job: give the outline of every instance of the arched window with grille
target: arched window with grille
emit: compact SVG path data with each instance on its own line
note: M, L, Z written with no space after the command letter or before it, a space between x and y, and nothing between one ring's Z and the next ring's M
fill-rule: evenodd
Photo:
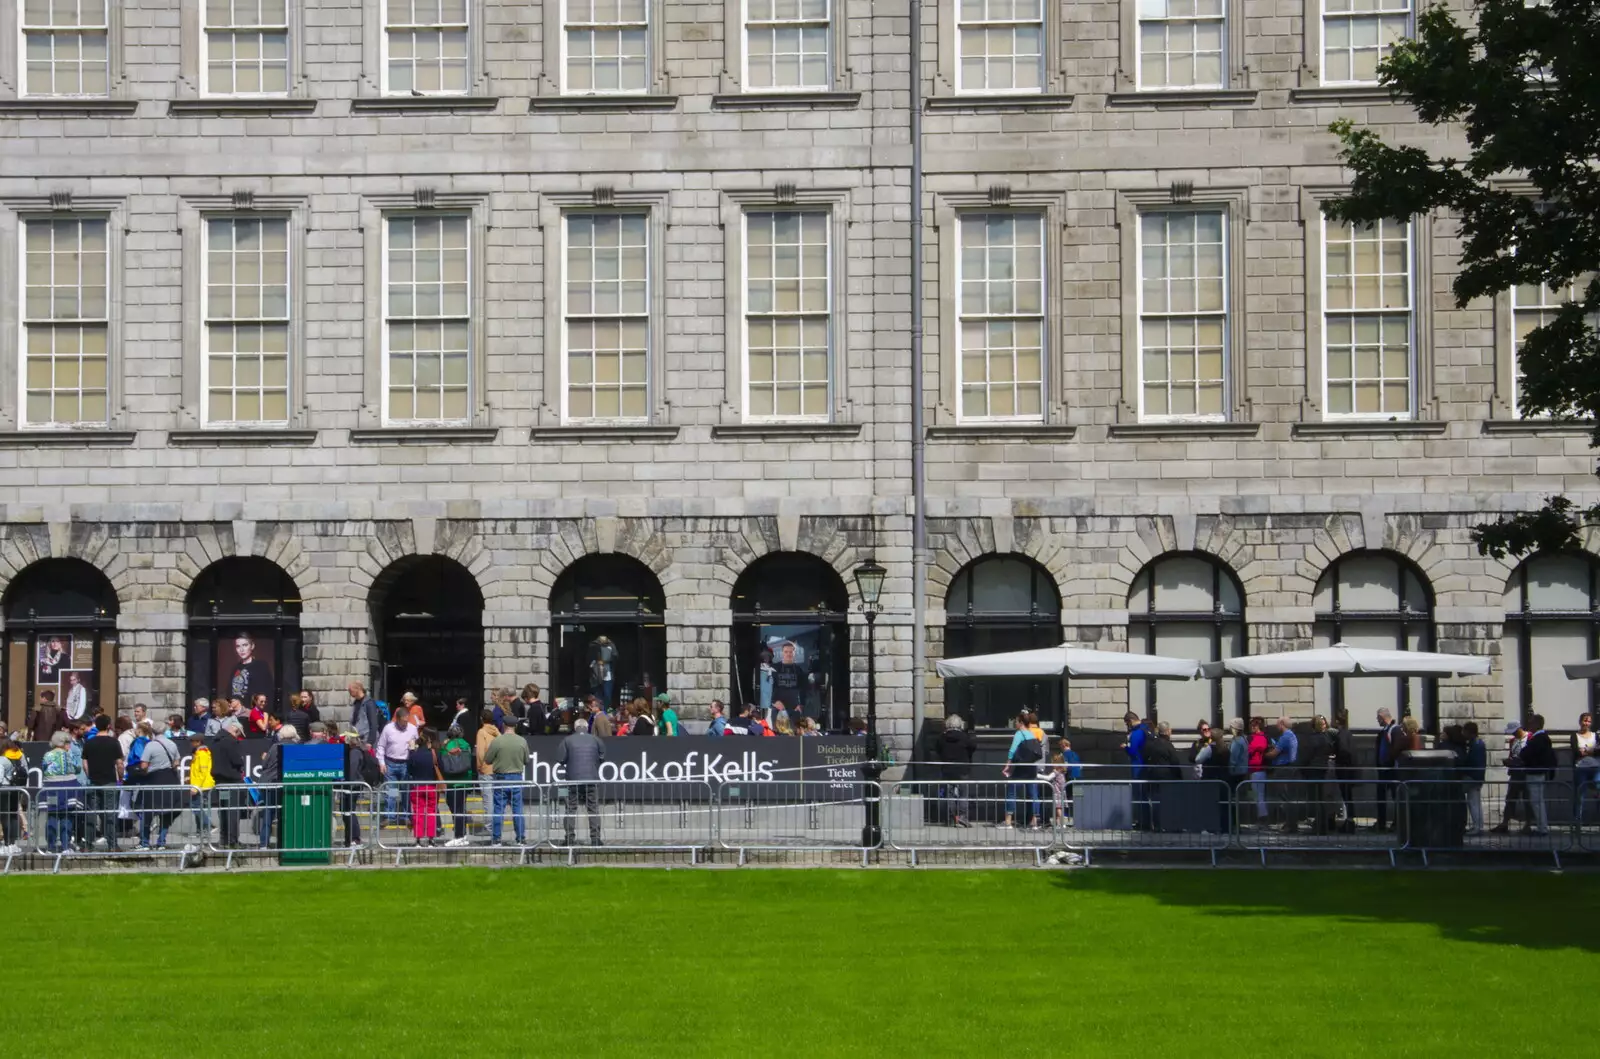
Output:
M1315 588L1313 642L1317 648L1342 643L1352 646L1396 650L1434 650L1433 593L1422 573L1405 557L1388 551L1362 550L1340 556L1324 571ZM1348 710L1350 727L1373 728L1377 709L1387 707L1396 719L1415 713L1425 730L1437 730L1437 680L1432 678L1336 677L1315 680L1315 709L1330 716Z
M1134 579L1128 598L1129 651L1213 661L1244 654L1247 648L1242 588L1233 572L1223 563L1199 552L1165 555L1147 564ZM1228 676L1217 680L1183 681L1129 681L1130 709L1185 729L1202 719L1219 726L1231 717L1246 715L1246 681Z
M1544 716L1547 729L1576 729L1579 714L1594 711L1594 682L1568 680L1561 668L1564 663L1583 661L1600 655L1600 563L1587 553L1532 556L1508 578L1504 599L1505 619L1502 658L1507 721L1520 721L1536 711Z
M991 555L974 560L957 573L947 593L944 655L948 658L1058 646L1063 642L1060 595L1053 577L1038 563L1019 555ZM947 711L961 713L977 729L1004 729L1023 707L1038 711L1043 728L1063 731L1067 721L1060 679L1024 678L979 678L953 681L946 683Z

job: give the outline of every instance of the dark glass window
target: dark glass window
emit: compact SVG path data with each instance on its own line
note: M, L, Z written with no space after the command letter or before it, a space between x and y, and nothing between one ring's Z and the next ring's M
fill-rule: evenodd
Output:
M979 558L957 573L946 595L945 657L951 658L1059 646L1063 641L1059 593L1053 578L1041 565L1026 557L1005 555ZM1005 729L1022 709L1038 712L1042 728L1064 732L1067 722L1063 680L1052 678L974 678L946 682L946 711L964 714L975 729Z

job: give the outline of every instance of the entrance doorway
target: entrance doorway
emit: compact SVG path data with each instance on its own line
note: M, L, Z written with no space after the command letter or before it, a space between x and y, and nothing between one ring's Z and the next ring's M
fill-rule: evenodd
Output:
M280 717L285 713L288 696L301 685L300 596L294 580L276 564L259 557L229 557L207 567L194 582L187 599L189 637L187 686L191 703L196 698L238 698L248 711L256 694L266 694L269 712Z
M483 596L473 576L460 564L445 556L410 556L396 561L375 580L369 601L379 655L379 670L374 681L379 696L394 705L407 690L418 697L429 725L442 726L452 717L456 698L463 698L474 711L483 707Z
M849 716L849 662L848 593L838 573L823 559L804 553L772 553L753 562L736 581L731 600L733 623L731 634L734 697L740 702L768 709L781 700L793 719L797 711L818 722L827 731L843 731Z
M116 621L119 610L115 590L102 572L87 562L73 558L44 559L25 568L10 582L3 601L8 646L4 717L9 728L18 729L42 703L59 707L71 718L91 717L100 710L115 712L117 688Z
M589 555L572 564L559 576L551 594L552 627L551 635L553 694L580 700L589 693L598 696L608 709L637 697L650 698L665 685L666 649L663 589L652 571L641 562L623 554Z

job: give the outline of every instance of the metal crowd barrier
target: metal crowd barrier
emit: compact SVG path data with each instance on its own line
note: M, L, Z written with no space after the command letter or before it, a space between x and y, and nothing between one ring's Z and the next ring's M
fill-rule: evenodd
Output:
M1057 824L1062 846L1083 851L1086 864L1094 850L1137 850L1196 851L1209 853L1214 865L1217 853L1229 847L1232 837L1228 784L1218 780L1142 778L1122 780L1076 780L1065 785L1064 810Z
M1234 787L1234 836L1238 848L1259 853L1263 865L1272 851L1327 852L1356 851L1384 853L1393 865L1402 840L1392 825L1384 829L1358 827L1353 807L1344 802L1337 781L1319 776L1289 777L1280 770L1264 779L1249 778Z
M1577 826L1573 784L1558 780L1531 784L1520 778L1476 784L1453 778L1406 779L1399 784L1398 832L1403 841L1402 849L1419 853L1426 865L1432 852L1507 852L1549 854L1559 868L1561 854L1572 851L1581 841L1584 828ZM1480 807L1481 827L1475 823L1474 806Z
M377 848L394 856L395 865L401 865L407 853L439 850L461 855L517 853L520 864L544 841L544 788L521 778L516 782L481 777L462 784L412 781L388 782L371 793L369 821Z
M3 858L0 874L9 873L15 859L28 855L22 842L31 838L30 815L32 808L32 792L20 787L0 788L0 854Z
M190 858L198 859L203 839L193 813L195 789L185 785L130 784L117 787L87 787L74 783L43 785L31 793L32 834L39 853L52 862L52 871L59 872L66 857L102 860L115 857L154 860L175 856L181 869Z
M847 782L781 780L723 783L716 790L715 832L717 848L738 853L741 866L752 851L827 851L860 852L863 864L868 863L870 852L883 844L882 832L869 841L864 824L868 803L875 801L882 807L882 788L877 782L851 780Z
M548 845L567 854L568 863L574 863L579 849L602 847L620 851L680 851L689 853L692 863L697 864L701 854L715 843L718 806L715 790L708 781L606 781L584 782L562 781L543 789L546 814L544 829Z
M884 800L884 842L892 849L908 853L914 866L920 853L949 850L996 851L1031 851L1038 863L1058 841L1056 827L1063 808L1049 779L1018 781L961 780L904 781L891 785Z
M207 854L222 857L228 869L236 862L296 855L324 854L331 861L341 857L347 865L355 863L368 838L372 819L373 789L361 782L302 784L222 784L205 791L205 806L209 815L207 832L203 845ZM332 819L327 843L309 842L304 835L285 836L286 799L310 797L315 793L329 798Z

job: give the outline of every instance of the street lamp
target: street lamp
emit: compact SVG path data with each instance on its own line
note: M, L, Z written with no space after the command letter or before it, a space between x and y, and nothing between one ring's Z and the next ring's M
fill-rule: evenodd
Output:
M866 763L863 772L868 782L876 782L882 774L881 754L876 724L875 652L875 623L879 609L879 599L887 570L869 558L855 569L856 582L868 631L867 645L867 729ZM879 798L870 791L866 797L866 818L863 834L863 846L874 849L881 841L881 807Z

